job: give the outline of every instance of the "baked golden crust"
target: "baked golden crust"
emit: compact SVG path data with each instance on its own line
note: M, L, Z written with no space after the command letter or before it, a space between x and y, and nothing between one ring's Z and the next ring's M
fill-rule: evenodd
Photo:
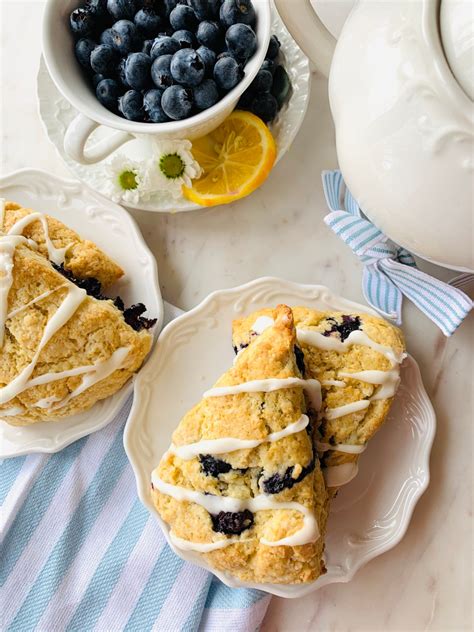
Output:
M252 525L240 534L230 536L216 529L210 513L201 505L172 497L153 487L152 496L156 507L165 522L169 524L174 536L196 543L209 543L231 537L236 542L223 548L202 554L213 567L227 572L244 581L259 583L298 583L312 581L325 571L322 558L327 514L327 495L318 460L314 458L311 438L305 429L273 442L263 442L253 449L240 449L215 456L228 472L210 472L199 456L186 461L172 451L164 456L154 474L167 483L219 497L252 499L264 492L277 503L296 501L315 515L321 536L314 541L295 546L269 546L260 542L261 538L276 541L296 533L303 525L303 514L293 509L269 509L254 511ZM268 392L249 392L204 398L184 416L173 436L173 445L179 447L204 440L228 438L263 440L271 433L280 431L299 419L307 409L302 385ZM296 340L291 309L280 305L275 312L275 326L269 329L253 344L239 355L234 366L217 381L216 387L229 386L260 379L301 377L295 361L294 347ZM279 491L268 492L267 482L276 475L281 480L286 475L298 480Z
M342 353L334 350L326 350L302 342L298 342L304 354L305 377L318 379L322 386L322 411L335 408L365 399L369 400L380 386L360 380L346 377L341 378L340 373L352 373L371 370L388 371L393 368L389 359L378 351L366 346L355 344ZM393 350L395 356L402 357L405 350L404 340L401 331L381 318L366 314L351 312L323 312L300 306L292 308L296 328L328 334L329 329L342 325L344 318L359 319L361 330L377 343ZM324 419L315 433L315 441L332 445L340 444L361 446L367 443L383 423L388 413L393 397L372 401L368 408L332 419ZM259 317L271 317L272 309L263 309L233 322L233 345L237 350L248 345L252 346L256 335L251 328ZM335 450L328 450L321 455L322 466L326 467L358 462L358 455ZM327 384L328 380L344 380L345 386ZM336 330L331 335L341 337Z
M120 368L74 397L64 406L45 409L34 405L45 398L52 398L53 403L60 402L82 383L83 375L78 375L64 378L28 388L0 405L0 418L4 414L4 420L13 425L29 425L45 419L58 420L88 409L97 402L115 393L141 365L151 346L152 336L146 331L137 333L124 321L122 313L109 301L102 301L86 296L72 316L53 336L40 353L32 374L31 379L47 373L56 373L80 367L87 367L108 360L119 348L129 348L128 353ZM3 345L0 349L0 388L9 385L33 359L46 326L63 302L72 284L51 267L47 259L25 244L19 244L15 249L13 261L13 282L8 294L8 314L23 307L44 293L55 291L10 317L6 319ZM16 410L22 411L7 416L7 411Z
M82 239L79 235L55 218L45 215L51 240L56 248L63 248L70 246L66 252L64 267L69 270L77 277L82 279L89 278L97 278L105 288L123 276L123 270L93 243ZM24 207L14 202L6 202L3 221L3 226L0 226L0 231L8 232L17 221L36 211ZM43 256L48 257L44 231L40 221L36 220L27 225L22 232L22 235L35 241L38 246L38 252Z

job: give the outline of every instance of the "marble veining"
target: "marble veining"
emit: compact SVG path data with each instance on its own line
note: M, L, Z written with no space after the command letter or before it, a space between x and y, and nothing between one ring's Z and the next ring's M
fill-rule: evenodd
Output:
M431 485L416 507L407 535L396 548L372 561L347 584L332 584L302 599L287 601L273 597L261 632L366 631L450 630L463 631L472 629L472 466L473 360L474 318L470 316L449 341L407 301L404 310L404 329L410 353L417 359L438 417L438 427L431 458ZM326 81L315 76L309 113L289 152L260 191L228 208L209 209L180 215L156 215L138 211L133 214L157 259L164 299L188 310L214 289L230 287L267 274L303 283L323 283L348 299L364 302L360 289L361 264L322 222L326 209L320 179L320 170L336 168L334 133L329 111ZM2 124L0 161L2 175L25 166L41 168L62 177L69 175L44 133L36 111L35 82L40 50L40 22L44 2L15 2L2 2L2 18L9 27L3 31L1 67L3 93L11 96L0 103ZM422 262L423 269L448 281L455 274ZM17 69L22 68L22 80L18 82ZM15 64L6 63L15 54ZM19 45L18 37L29 45Z

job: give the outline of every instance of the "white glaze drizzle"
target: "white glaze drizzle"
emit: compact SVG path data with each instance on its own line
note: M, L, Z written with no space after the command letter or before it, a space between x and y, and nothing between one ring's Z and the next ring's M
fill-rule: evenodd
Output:
M18 245L27 241L24 237L18 236L0 235L0 350L3 346L5 323L7 318L8 304L8 295L13 282L13 269L14 265L13 260L15 250Z
M358 372L339 372L339 376L357 380L371 384L377 385L381 385L381 387L371 398L372 401L384 399L394 396L400 381L399 371L398 367L388 371L374 370L366 370Z
M262 392L266 393L288 388L299 387L303 388L308 394L312 404L315 410L320 410L321 406L321 389L319 381L315 379L306 380L301 378L289 377L291 378L272 378L250 381L235 385L216 387L210 389L204 393L203 398L219 397L243 393L251 393Z
M252 326L251 330L258 335L262 334L265 330L274 325L274 321L271 317L265 316L259 316Z
M0 404L8 402L24 390L27 383L31 375L34 370L39 356L42 350L53 336L71 317L87 296L86 291L71 284L68 289L68 293L62 303L46 325L39 344L29 364L25 366L19 374L7 385L0 389Z
M353 462L329 467L322 469L327 487L339 487L348 483L358 474L358 467L357 463L351 463Z
M56 248L50 239L48 223L46 217L43 213L35 212L25 216L17 221L8 231L8 235L21 235L25 227L35 221L41 221L42 226L49 259L57 265L63 264L65 260L65 255L71 244L69 244L63 248Z
M106 378L114 372L122 367L125 360L129 353L130 348L126 347L120 347L106 360L97 363L91 367L78 386L65 397L61 399L53 398L47 398L40 400L35 405L45 409L49 406L42 405L49 400L51 405L48 407L52 412L65 406L74 398L78 396L95 384Z
M321 380L321 386L329 386L344 387L346 386L346 382L339 380L332 379L328 379L326 380Z
M337 451L350 454L359 454L365 451L367 447L367 444L358 445L344 444L337 444L333 445L328 443L320 442L316 442L316 447L319 452L333 451Z
M9 319L24 311L31 306L39 302L45 298L56 292L60 289L67 287L66 283L58 286L39 295L27 303L13 310L7 315L7 319Z
M201 492L170 484L160 479L154 471L152 477L153 488L181 502L185 501L200 505L210 513L216 515L222 511L235 513L248 510L254 513L258 511L269 510L292 510L303 514L303 526L298 531L291 535L276 541L269 541L264 538L259 539L261 543L268 546L298 546L316 541L319 537L319 531L316 519L312 511L297 502L279 502L272 499L270 495L260 494L250 499L239 499L231 497L207 495ZM190 549L195 546L190 540L187 545ZM235 540L229 540L227 545L234 544ZM219 544L219 548L224 545Z
M193 443L180 446L171 445L168 451L173 454L184 460L190 460L200 454L206 454L213 455L227 453L243 449L253 449L264 443L270 443L275 442L285 437L299 432L305 429L309 422L309 418L303 414L297 421L290 424L280 431L274 432L262 439L249 440L234 438L228 438L203 440Z
M0 417L15 416L16 416L23 413L24 409L22 407L18 406L14 406L3 410L0 410Z
M171 531L170 530L169 535L172 542L176 547L187 551L191 550L201 553L206 553L215 550L225 548L233 544L239 543L243 543L251 541L250 539L246 540L242 540L229 538L217 540L213 542L203 543L194 542L180 538Z
M327 409L321 414L325 419L332 420L339 418L346 415L361 411L369 407L370 403L369 399L365 400L361 400L349 403L338 407Z

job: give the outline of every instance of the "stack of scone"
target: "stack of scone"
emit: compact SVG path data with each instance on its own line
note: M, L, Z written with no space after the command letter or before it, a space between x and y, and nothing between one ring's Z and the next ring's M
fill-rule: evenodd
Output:
M151 346L152 336L147 330L155 321L141 317L144 307L139 305L127 310L120 299L109 300L101 292L124 275L122 269L91 242L83 240L73 231L52 217L0 200L0 418L13 425L26 425L46 420L59 420L88 409L97 402L115 393L141 365Z
M233 346L237 355L234 364L184 417L173 435L172 444L152 474L152 497L157 510L170 528L170 537L175 546L204 557L210 566L246 582L295 584L313 581L325 572L323 552L329 501L337 489L356 475L358 457L386 417L399 382L399 367L405 353L401 332L380 318L357 313L321 312L305 308L280 305L275 310L265 309L233 323Z

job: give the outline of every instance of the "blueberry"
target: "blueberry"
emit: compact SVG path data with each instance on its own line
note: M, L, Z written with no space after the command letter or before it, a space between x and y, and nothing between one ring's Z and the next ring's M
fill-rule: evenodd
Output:
M72 31L75 36L85 38L91 35L95 31L96 25L95 15L92 9L88 8L77 8L70 15L70 26Z
M194 88L193 92L195 105L200 110L205 110L216 104L219 100L219 93L215 82L211 79L206 79L201 84Z
M168 54L172 55L177 52L180 48L179 42L171 37L167 36L158 36L154 41L152 45L151 54L152 60L162 55Z
M118 63L115 70L115 76L119 83L128 90L130 87L127 82L125 74L125 70L126 58L121 58Z
M153 40L149 39L150 40L144 40L143 43L141 51L142 52L146 54L151 56L151 47L152 49Z
M269 92L272 87L273 79L272 75L269 71L260 69L252 82L249 87L248 90L255 95L259 93Z
M194 31L197 27L198 23L198 19L192 8L183 4L179 4L170 12L169 18L170 26L176 30L180 30L182 29Z
M209 48L217 52L218 51L222 50L224 40L222 31L219 24L214 21L204 21L199 24L197 32L197 39L200 44Z
M91 53L96 48L96 44L93 40L86 38L82 38L75 44L75 51L76 57L79 62L85 69L90 70L91 68L90 61Z
M128 20L119 20L113 25L112 29L113 40L115 49L122 55L126 55L137 47L138 37L137 29L134 23Z
M173 40L174 39L180 44L180 48L195 48L197 44L195 35L190 31L182 29L175 32L172 36Z
M197 53L197 52L192 49L187 48L180 50L174 54L171 63L171 73L175 81L184 86L191 87L197 86L203 80L205 73L205 67L203 62Z
M342 342L353 332L361 329L361 322L360 317L356 316L346 315L342 315L342 323L338 323L333 317L326 320L332 325L330 329L323 332L323 335L327 337L334 333L338 333Z
M108 12L112 15L115 20L132 20L138 9L136 0L107 0L107 6Z
M172 10L177 6L178 2L178 0L164 0L164 11L165 15L169 18L169 16Z
M253 113L267 123L272 121L276 116L278 109L278 105L274 96L269 93L263 93L257 95L252 101L250 109L252 113Z
M304 354L301 348L297 345L294 346L294 351L296 364L299 370L303 377L305 376L305 367Z
M100 43L108 46L115 47L112 30L111 28L108 28L101 33L100 38Z
M271 91L273 95L276 99L278 104L279 110L287 100L291 90L291 83L287 73L283 66L278 66L275 71L273 81L273 85Z
M234 58L229 56L230 57L223 57L216 62L213 75L216 83L220 89L229 91L240 82L244 75L242 68Z
M247 529L251 528L254 522L254 517L251 511L247 509L241 512L220 512L216 515L210 514L212 522L212 529L215 531L230 535L238 535Z
M315 462L314 457L309 464L303 467L299 475L295 479L293 476L294 466L291 466L286 469L283 475L276 473L262 482L262 486L265 493L270 494L275 494L279 493L285 489L291 489L296 484L300 482L310 473L315 469Z
M255 53L257 46L257 41L256 34L250 26L243 24L236 24L229 27L226 33L225 38L226 44L229 51L235 58L242 62L246 61Z
M231 53L227 50L225 50L223 51L217 55L217 60L228 57L232 57Z
M255 96L254 94L249 91L249 89L247 89L241 96L238 102L237 107L238 109L245 110L250 110L252 101Z
M192 96L189 90L179 85L173 85L165 90L162 96L161 105L164 111L168 117L174 120L179 120L187 118L191 113L193 105Z
M143 99L145 112L147 113L148 117L152 122L156 123L160 123L164 122L169 121L168 117L164 112L161 106L161 102L163 91L158 89L151 89L146 92Z
M200 454L199 458L201 469L205 475L210 476L217 477L221 474L229 472L232 468L231 464L230 464L223 460L215 458L211 455Z
M92 76L92 83L94 87L95 89L99 83L106 78L105 76L99 73L97 73Z
M144 329L148 330L153 327L156 323L157 319L150 319L142 316L143 313L147 311L146 306L142 303L137 303L126 309L122 310L124 319L126 323L136 331L138 332Z
M211 77L213 73L213 69L216 62L216 56L215 52L208 48L204 46L200 46L196 51L199 56L203 62L205 67L205 75Z
M269 44L266 55L266 59L274 60L277 56L279 52L281 45L280 41L278 39L275 35L272 35L270 39Z
M149 86L151 82L150 79L150 69L152 62L151 57L141 52L135 52L137 53L132 53L126 58L125 67L125 78L128 85L135 90L142 90Z
M119 96L121 95L122 91L118 83L112 79L105 79L99 82L96 88L96 95L101 104L105 106L108 109L113 111L116 110Z
M219 0L188 0L187 3L193 10L197 17L200 21L204 20L215 15L217 11L220 4Z
M96 73L100 73L109 77L113 75L117 59L117 55L115 50L109 46L101 44L101 45L95 47L90 56L90 63L92 68Z
M96 17L100 18L104 18L108 16L107 5L107 0L87 0L86 6L93 10Z
M144 121L145 117L145 112L143 106L143 97L140 92L133 90L128 90L123 96L119 98L119 110L124 116L126 118L133 121Z
M272 75L273 76L275 72L276 68L275 62L272 60L266 59L262 64L261 68L259 69L269 71Z
M159 15L152 9L148 8L143 8L137 12L134 18L134 22L138 29L140 33L146 36L154 36L158 33L161 23L161 19Z
M168 54L169 55L162 55L154 60L151 67L151 77L155 85L163 91L174 83L170 67L173 56Z
M253 6L251 0L224 0L220 9L220 20L225 27L227 28L234 24L241 23L253 26L256 20L255 11Z

